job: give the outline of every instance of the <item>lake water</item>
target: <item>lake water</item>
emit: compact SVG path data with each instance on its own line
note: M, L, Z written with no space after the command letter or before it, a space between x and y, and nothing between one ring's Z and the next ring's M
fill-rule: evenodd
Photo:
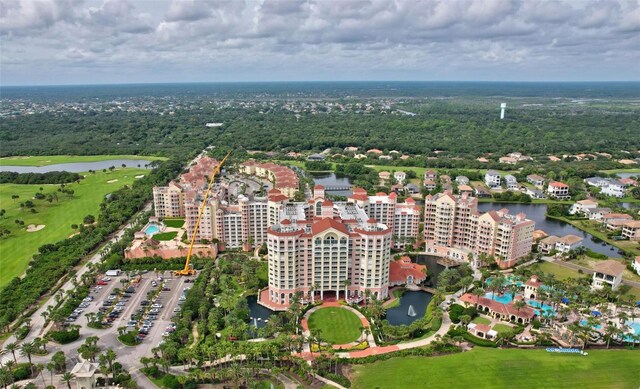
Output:
M524 211L528 218L535 221L535 228L540 229L551 235L561 236L572 234L584 238L582 245L596 252L615 258L620 258L621 256L615 247L603 242L589 234L567 223L557 220L546 218L546 204L515 204L493 203L478 203L478 209L482 212L486 212L492 210L498 210L504 208L508 209L510 213L514 215Z
M29 173L45 173L55 171L65 171L73 173L86 172L90 170L96 170L96 171L110 168L112 165L119 169L124 164L128 167L136 167L145 168L145 165L149 165L152 161L146 160L116 159L111 160L92 162L84 162L72 163L56 164L44 166L20 166L0 165L0 172L6 172Z
M251 319L249 325L254 327L254 322L258 328L262 328L266 325L265 320L268 320L270 316L274 314L274 312L261 305L257 303L257 295L247 297L247 301L250 311L250 318L262 319L260 320L255 320Z
M428 278L425 284L431 286L435 286L439 275L446 268L443 266L438 264L437 262L440 258L435 256L427 255L410 255L412 261L419 264L426 265L427 269L427 274Z
M347 177L342 176L338 176L334 173L321 173L310 173L313 178L316 185L322 185L326 187L345 186L352 185L351 180ZM326 193L330 195L349 196L353 193L351 190L343 191L332 191L326 190Z
M617 173L617 176L620 178L625 178L636 177L640 176L640 173L634 173L624 172L622 173Z
M425 316L427 306L431 300L432 294L422 291L407 291L401 296L399 305L386 311L386 318L391 325L408 325L417 320ZM413 306L416 314L415 316L408 316L409 306Z

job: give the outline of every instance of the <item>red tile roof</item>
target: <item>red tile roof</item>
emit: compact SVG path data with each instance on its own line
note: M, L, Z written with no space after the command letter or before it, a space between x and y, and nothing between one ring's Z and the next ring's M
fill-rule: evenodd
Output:
M476 300L479 305L487 307L492 311L507 316L515 315L517 317L532 319L535 315L533 308L526 306L519 310L512 304L514 303L504 304L500 303L492 299L484 297L478 297L469 293L462 295L460 300L466 303L472 304L476 304Z
M421 270L426 268L426 266L414 263L412 263L410 257L404 256L398 260L390 262L389 275L389 281L394 284L407 282L407 277L413 276L414 283L420 283L426 279L426 273Z
M329 218L325 218L313 224L311 227L312 234L318 234L330 228L337 230L345 234L348 234L348 231L345 225L333 219Z

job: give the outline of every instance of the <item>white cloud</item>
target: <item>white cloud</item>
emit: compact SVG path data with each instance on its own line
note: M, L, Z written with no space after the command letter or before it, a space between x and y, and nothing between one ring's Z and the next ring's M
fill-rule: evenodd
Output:
M640 78L637 65L640 61L640 5L639 1L471 0L349 0L337 1L315 0L157 0L152 2L124 0L0 0L0 31L2 42L0 74L4 83L26 83L37 70L47 69L58 82L88 82L84 75L101 76L91 68L119 67L127 74L143 75L146 80L181 81L246 79L399 78L499 79L505 66L520 79ZM84 71L66 72L70 68ZM611 64L604 70L601 63ZM168 74L176 79L163 79Z

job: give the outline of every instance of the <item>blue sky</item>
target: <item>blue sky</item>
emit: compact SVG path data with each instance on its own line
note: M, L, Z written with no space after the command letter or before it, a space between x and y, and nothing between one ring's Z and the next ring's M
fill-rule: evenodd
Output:
M150 82L321 80L458 80L553 81L640 80L640 1L573 1L457 0L430 1L410 0L310 0L298 1L118 0L0 0L0 84L6 85L76 84Z

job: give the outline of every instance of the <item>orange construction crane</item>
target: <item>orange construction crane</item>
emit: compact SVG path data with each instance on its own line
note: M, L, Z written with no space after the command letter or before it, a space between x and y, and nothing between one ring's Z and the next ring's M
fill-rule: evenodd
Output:
M196 223L192 235L191 241L189 247L185 264L184 268L182 270L178 270L173 273L177 276L188 276L195 275L196 271L190 267L190 263L193 247L195 243L196 237L200 223L201 217L206 206L208 197L210 192L213 185L216 174L220 171L222 165L227 159L231 153L230 151L215 168L211 177L201 205Z

